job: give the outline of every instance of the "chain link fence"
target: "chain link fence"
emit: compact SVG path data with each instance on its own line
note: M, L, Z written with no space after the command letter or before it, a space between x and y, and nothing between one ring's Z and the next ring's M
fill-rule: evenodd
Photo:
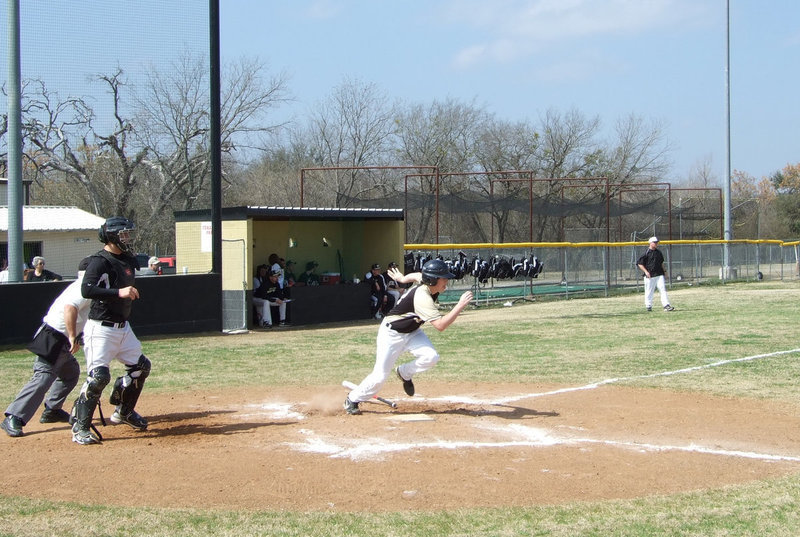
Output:
M455 279L439 300L444 304L455 302L464 290L471 289L475 295L476 303L511 302L549 295L567 298L579 295L607 296L611 293L629 289L642 289L643 276L635 262L646 250L648 245L641 243L520 243L516 244L474 244L406 245L407 256L414 256L417 261L440 256L452 266L460 269L457 274L464 277ZM663 241L658 245L665 258L668 286L696 285L737 281L797 281L800 277L800 242L786 242L774 240L744 240L740 241ZM541 271L533 276L523 270L535 263L541 264ZM484 267L483 273L476 267Z

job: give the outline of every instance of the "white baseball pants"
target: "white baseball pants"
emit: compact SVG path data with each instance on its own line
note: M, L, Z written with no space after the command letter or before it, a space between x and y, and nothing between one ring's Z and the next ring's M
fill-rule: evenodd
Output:
M666 289L665 278L662 274L655 277L644 277L645 295L645 306L651 309L653 302L654 294L656 289L659 291L662 307L669 305L669 301Z
M261 298L253 297L253 303L259 308L261 316L261 324L271 324L273 323L271 311L271 306L277 306L279 309L279 313L280 321L285 321L287 306L285 301L280 304L277 304Z
M439 361L439 354L434 348L429 338L421 328L409 333L400 333L390 328L387 323L382 323L377 336L376 362L373 370L349 395L350 401L357 402L368 401L379 392L390 375L398 358L403 352L407 351L414 355L415 359L398 367L399 372L404 379L411 379L416 374L432 368Z
M86 324L84 330L84 354L86 358L87 373L100 366L108 367L112 360L116 359L123 364L132 366L137 364L142 353L142 348L141 344L130 327L130 323L126 322L122 328L103 326L100 321L89 319Z

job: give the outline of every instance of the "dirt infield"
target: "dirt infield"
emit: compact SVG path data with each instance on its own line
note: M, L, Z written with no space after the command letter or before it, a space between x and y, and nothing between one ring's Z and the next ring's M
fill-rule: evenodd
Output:
M307 387L296 389L244 389L165 396L144 393L138 409L151 420L149 431L137 433L124 426L100 427L105 442L97 447L72 444L67 424L28 424L24 438L0 437L0 486L5 494L99 504L240 509L390 511L552 504L571 501L635 497L714 487L800 472L800 412L776 403L610 386L560 391L558 386L433 384L418 382L418 397L406 398L398 383L389 384L382 395L398 401L397 410L378 403L363 403L364 415L348 417L340 408L346 392L340 387Z

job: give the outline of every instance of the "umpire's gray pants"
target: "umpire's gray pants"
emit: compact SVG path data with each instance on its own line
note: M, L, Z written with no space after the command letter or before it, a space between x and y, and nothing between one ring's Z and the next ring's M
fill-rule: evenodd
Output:
M80 367L75 357L65 348L59 355L55 363L48 362L37 356L33 366L33 376L23 387L15 399L5 411L5 415L13 415L19 418L25 425L29 422L43 401L49 409L60 409L68 396L78 382L80 375Z

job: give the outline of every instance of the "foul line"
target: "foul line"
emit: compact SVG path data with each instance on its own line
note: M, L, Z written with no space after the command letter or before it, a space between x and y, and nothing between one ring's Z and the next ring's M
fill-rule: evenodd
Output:
M800 353L800 348L727 360L721 360L713 363L668 371L636 376L612 378L603 380L586 385L560 389L546 392L531 393L491 400L481 400L473 398L460 396L452 396L431 398L427 400L464 403L471 404L479 404L502 405L526 399L555 395L572 392L595 389L601 386L620 382L675 375L683 373L689 373L705 369L727 365L732 363L743 362L789 354Z
M503 430L507 433L524 438L516 440L481 441L439 440L424 442L404 442L394 443L382 438L369 438L345 440L341 438L327 438L316 435L313 431L305 430L300 432L306 436L305 442L297 443L286 443L292 448L301 452L324 454L331 458L342 458L354 461L377 460L394 453L417 449L440 449L449 450L533 447L577 446L589 444L602 445L645 452L668 452L672 451L708 455L743 458L771 462L800 462L800 457L796 456L723 449L694 444L684 445L662 445L626 441L604 440L592 438L574 438L555 435L549 430L516 425Z

